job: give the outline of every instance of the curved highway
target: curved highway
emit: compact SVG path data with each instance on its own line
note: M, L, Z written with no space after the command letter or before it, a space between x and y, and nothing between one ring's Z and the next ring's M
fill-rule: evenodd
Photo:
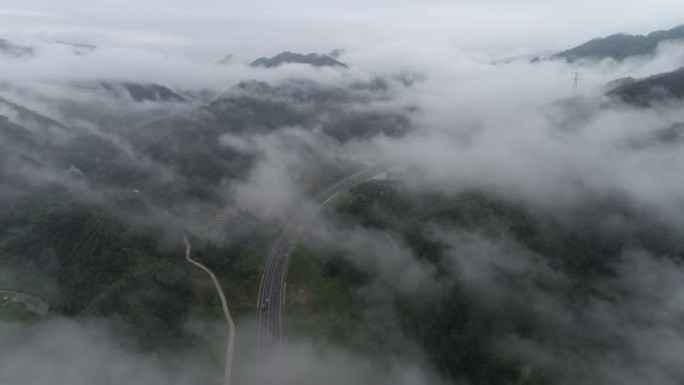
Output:
M258 356L260 367L263 362L264 353L276 346L280 343L282 334L282 321L285 302L285 284L289 261L301 232L310 219L310 216L298 216L289 221L272 247L262 276L260 289L256 306L257 310ZM326 188L316 196L314 200L317 205L322 206L329 202L355 185L373 178L389 169L389 163L378 163L342 179Z

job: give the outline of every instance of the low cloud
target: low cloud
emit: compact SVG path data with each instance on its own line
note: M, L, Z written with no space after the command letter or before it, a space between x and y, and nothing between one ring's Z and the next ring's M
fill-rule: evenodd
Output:
M109 323L90 321L84 324L69 320L55 318L27 328L14 328L10 325L0 324L3 340L0 350L0 381L17 385L60 384L84 385L100 382L111 384L170 384L211 383L216 375L216 369L209 366L207 356L198 352L189 352L183 356L145 353L138 349L133 341L113 331Z
M555 62L530 63L524 59L496 66L490 55L454 49L444 42L431 45L397 42L383 47L349 49L342 59L352 65L349 71L288 66L273 70L253 69L241 63L225 66L125 47L104 47L81 57L61 46L39 47L37 59L7 62L7 79L14 79L7 93L21 103L61 120L74 130L101 138L150 176L156 190L178 194L166 201L133 186L103 191L139 196L148 210L134 220L172 228L174 237L186 229L218 243L238 233L224 225L226 233L212 232L220 214L226 214L225 223L239 227L241 217L257 218L256 223L283 223L299 212L309 212L315 192L347 173L380 158L399 168L399 185L416 194L435 193L448 196L478 190L553 217L575 218L587 202L618 200L673 232L684 227L684 196L682 140L636 147L629 143L684 120L680 102L647 110L628 107L604 97L605 83L618 78L675 69L681 59L680 45L663 45L655 58L640 58L622 63L607 61L577 67ZM682 375L677 353L684 345L677 328L681 315L678 293L684 272L677 262L638 250L625 250L615 276L603 282L619 298L592 297L585 303L573 303L564 294L572 280L548 264L550 256L534 253L512 239L498 239L448 228L436 230L432 236L447 246L445 262L438 266L418 259L398 234L316 221L309 240L341 251L372 279L366 293L377 299L382 293L439 295L456 285L499 317L524 315L539 325L539 338L514 333L497 342L496 346L535 370L561 373L568 383L586 382L671 384ZM14 384L60 383L85 384L107 379L113 384L211 383L218 372L206 356L181 353L155 357L124 344L107 326L55 319L24 329L10 329L3 323L0 380ZM106 79L155 81L177 90L232 96L224 91L240 82L253 79L287 87L291 78L351 93L353 101L331 102L310 126L278 123L268 129L250 122L239 128L210 119L206 100L193 100L194 104L164 108L156 103L141 105L114 99L108 94L71 91L64 82ZM270 361L269 369L282 383L399 384L414 385L439 383L431 371L405 357L395 360L360 356L334 348L289 342ZM355 114L388 113L411 116L406 135L380 135L342 140L325 131L326 124ZM62 184L80 198L105 203L110 196L63 165L31 166L10 164L12 172L38 185ZM107 127L97 124L97 117L66 113L56 102L67 99L89 110L106 104L106 117L133 110L143 120ZM211 164L236 154L250 156L235 178L198 175ZM306 88L293 88L296 92L278 100L291 107L319 107L320 98L295 106L297 97L310 98ZM176 149L155 160L148 152L169 132L184 139L162 145L160 150ZM582 70L584 81L574 93L569 73ZM192 143L199 143L189 158L173 163ZM171 120L151 123L144 120L161 111ZM18 189L0 185L0 196L14 197ZM143 135L162 133L141 146ZM202 158L210 147L219 160ZM400 75L416 74L404 84ZM21 121L17 113L6 113L13 120ZM73 69L65 79L63 68Z
M181 352L147 352L138 347L135 341L107 321L78 322L60 318L54 318L27 328L0 322L0 335L4 338L0 350L0 381L18 385L67 384L76 385L102 382L113 385L134 384L173 384L220 383L223 368L213 360L211 354L222 354L222 350L211 353L210 348L224 338L218 325L201 324L202 330L195 328L210 344ZM443 383L439 378L421 366L419 362L390 357L366 357L341 349L314 345L300 341L288 341L264 356L265 365L257 367L252 340L245 338L237 341L240 354L233 383L257 384L256 378L276 379L280 384L304 384L325 382L329 384L385 384L418 385ZM250 325L240 325L240 330L252 337Z

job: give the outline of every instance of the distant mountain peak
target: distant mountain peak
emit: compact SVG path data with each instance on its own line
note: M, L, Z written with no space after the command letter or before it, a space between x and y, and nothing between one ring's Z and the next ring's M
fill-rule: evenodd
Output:
M29 57L35 55L35 48L28 46L24 46L18 45L8 40L0 39L0 54L4 54L4 55L18 58L23 57Z
M231 64L233 61L235 57L235 55L233 54L229 54L227 55L218 61L215 63L219 65L224 65Z
M345 49L341 49L337 48L339 49L334 49L327 55L335 59L337 59L345 53Z
M307 64L316 67L336 67L345 68L349 67L345 64L336 60L328 55L312 53L307 54L303 54L286 51L271 58L262 57L251 63L251 67L260 67L273 68L285 64Z

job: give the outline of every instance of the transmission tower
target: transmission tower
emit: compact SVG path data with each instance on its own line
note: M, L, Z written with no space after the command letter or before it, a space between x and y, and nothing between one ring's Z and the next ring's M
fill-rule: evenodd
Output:
M573 82L573 90L577 90L578 88L579 82L583 80L580 77L581 73L579 72L573 72L573 78L571 79Z

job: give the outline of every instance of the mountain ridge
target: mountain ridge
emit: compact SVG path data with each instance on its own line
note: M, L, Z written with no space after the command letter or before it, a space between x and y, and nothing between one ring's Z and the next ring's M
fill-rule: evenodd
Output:
M559 59L574 62L581 60L599 60L610 58L619 61L625 60L630 57L653 54L660 43L667 41L673 41L684 40L684 24L667 30L660 30L652 32L646 35L634 35L623 33L610 35L602 38L596 38L570 49L563 51L551 56L551 59Z
M249 65L253 67L258 67L273 68L285 64L308 64L315 67L334 67L349 68L346 64L338 61L327 55L314 53L304 54L296 53L288 51L284 51L271 58L263 57L257 59Z

